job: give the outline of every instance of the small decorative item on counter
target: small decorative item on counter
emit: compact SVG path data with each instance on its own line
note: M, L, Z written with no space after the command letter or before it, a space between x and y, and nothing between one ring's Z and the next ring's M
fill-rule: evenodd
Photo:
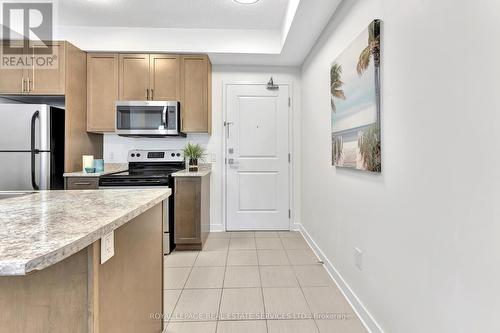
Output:
M82 156L82 160L83 170L87 173L91 173L95 171L94 164L94 156L92 155L84 155ZM87 171L87 169L91 170L93 171Z
M203 158L205 154L204 149L198 144L194 144L188 143L184 149L183 151L184 157L184 158L188 160L188 170L191 171L198 171L198 160L203 159Z
M95 172L103 172L104 170L104 160L102 159L95 159L94 162Z

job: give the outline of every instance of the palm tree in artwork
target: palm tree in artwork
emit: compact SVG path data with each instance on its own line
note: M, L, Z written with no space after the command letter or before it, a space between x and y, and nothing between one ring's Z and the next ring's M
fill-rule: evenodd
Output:
M361 137L358 138L358 147L363 160L364 167L368 170L374 172L381 172L381 160L380 119L380 20L375 20L368 26L368 45L364 48L360 54L357 65L357 74L362 77L363 73L369 68L371 58L373 55L374 66L374 70L376 102L377 122L362 133Z
M372 55L374 59L375 70L377 71L379 67L380 63L380 29L378 20L374 20L369 26L368 30L369 32L368 40L368 44L362 51L359 57L357 65L357 72L360 77L369 66Z
M334 98L337 98L345 100L345 96L344 92L341 88L344 84L341 80L342 66L336 63L332 65L330 73L331 85L331 107L333 112L336 112L336 108L334 100Z

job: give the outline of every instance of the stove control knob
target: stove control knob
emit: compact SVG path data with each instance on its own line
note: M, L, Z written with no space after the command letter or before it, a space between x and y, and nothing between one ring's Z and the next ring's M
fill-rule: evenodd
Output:
M177 157L180 157L182 155L179 153L177 153Z
M136 156L139 157L142 155L139 153L138 152Z
M175 157L175 153L171 153L171 157Z
M135 157L135 154L133 153L132 152L131 157Z

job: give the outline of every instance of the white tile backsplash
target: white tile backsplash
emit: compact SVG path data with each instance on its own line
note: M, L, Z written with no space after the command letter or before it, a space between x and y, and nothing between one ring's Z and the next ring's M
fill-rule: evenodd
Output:
M104 158L107 163L127 163L127 154L129 150L136 149L182 149L188 142L197 143L206 149L210 136L207 134L188 134L186 138L180 137L152 138L142 138L122 137L115 134L104 134ZM214 152L208 152L207 160L213 159Z

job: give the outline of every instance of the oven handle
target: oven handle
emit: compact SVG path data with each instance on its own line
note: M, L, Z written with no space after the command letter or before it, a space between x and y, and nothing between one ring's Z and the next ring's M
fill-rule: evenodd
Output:
M103 185L99 186L99 189L102 190L115 189L113 190L120 189L167 189L171 187L167 186L101 186Z

